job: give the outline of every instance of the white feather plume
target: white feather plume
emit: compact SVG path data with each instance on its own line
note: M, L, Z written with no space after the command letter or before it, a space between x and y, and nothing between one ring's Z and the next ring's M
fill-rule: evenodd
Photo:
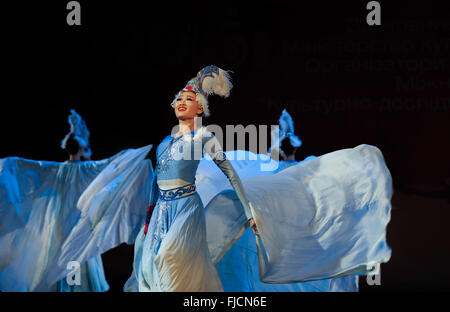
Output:
M208 76L203 79L201 86L203 92L208 95L215 94L224 97L228 97L233 86L231 82L231 78L229 72L226 71L219 68L219 74L213 73L212 74L213 77Z

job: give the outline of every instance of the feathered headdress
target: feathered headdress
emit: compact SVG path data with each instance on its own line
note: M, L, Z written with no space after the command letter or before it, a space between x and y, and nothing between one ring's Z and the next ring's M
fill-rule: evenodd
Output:
M231 82L231 78L228 72L213 65L211 65L204 68L198 72L197 76L188 81L187 85L176 95L174 100L171 104L174 108L176 100L181 92L191 91L196 93L198 102L203 110L205 116L209 116L210 112L209 112L207 96L214 94L224 97L228 97L233 86Z
M294 133L294 125L293 120L289 113L284 108L281 115L279 118L279 129L278 136L276 129L271 130L271 135L272 145L269 149L269 153L274 150L279 150L280 154L284 156L284 152L280 149L280 144L285 138L289 138L291 144L294 148L298 148L302 145L302 141Z
M91 156L92 152L89 143L90 133L87 127L85 122L78 113L77 113L72 108L70 116L69 114L68 121L70 125L70 131L61 142L61 148L64 149L66 148L67 141L69 137L73 134L76 141L83 147L84 151L84 155L87 159Z

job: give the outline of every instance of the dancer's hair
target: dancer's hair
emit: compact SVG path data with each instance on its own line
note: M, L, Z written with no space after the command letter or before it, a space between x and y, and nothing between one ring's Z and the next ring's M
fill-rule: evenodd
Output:
M296 148L291 144L290 139L289 137L286 137L282 140L280 148L285 154L286 156L287 157L295 152Z
M210 114L207 96L214 94L227 98L228 97L233 86L231 82L230 72L221 69L214 65L211 65L204 68L197 73L197 76L188 81L187 85L177 93L174 99L171 103L171 106L174 107L177 99L180 94L187 91L194 92L196 95L196 99L198 103L199 107L203 109L203 113L198 117L208 117Z
M64 150L66 150L67 151L69 155L74 155L78 153L81 147L77 140L75 138L75 134L72 133L67 139Z

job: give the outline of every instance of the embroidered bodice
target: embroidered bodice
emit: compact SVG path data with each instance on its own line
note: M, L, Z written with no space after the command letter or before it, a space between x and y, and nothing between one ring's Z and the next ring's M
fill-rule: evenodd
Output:
M197 129L191 132L175 138L171 135L167 136L159 145L156 152L157 161L156 166L157 181L161 188L164 188L164 182L167 181L181 180L179 186L186 183L181 182L184 181L187 183L195 183L195 175L200 159L203 158L205 142L212 138L200 134Z
M201 127L176 138L171 135L167 136L158 146L156 152L156 158L157 160L152 185L152 189L151 204L155 204L159 196L159 190L166 190L191 184L195 184L195 175L200 161L205 153L209 154L211 158L227 177L238 196L244 208L245 213L248 218L251 218L250 210L248 201L246 197L239 177L229 161L228 161L218 140L211 132L207 131L205 127Z

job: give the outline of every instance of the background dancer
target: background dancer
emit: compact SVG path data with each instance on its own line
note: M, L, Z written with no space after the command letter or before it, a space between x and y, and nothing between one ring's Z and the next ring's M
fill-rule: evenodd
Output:
M0 213L0 291L107 291L109 287L106 281L101 260L101 253L96 254L82 262L78 262L80 280L73 283L65 278L73 270L67 267L70 261L64 263L64 278L48 283L48 272L56 265L58 259L57 255L70 233L79 221L82 212L77 207L78 198L88 186L114 159L126 157L127 152L121 152L110 158L98 161L82 161L90 158L92 154L89 143L89 131L81 118L73 109L69 117L70 131L60 145L69 155L69 160L62 162L37 161L14 157L0 159ZM72 249L77 250L76 244Z

